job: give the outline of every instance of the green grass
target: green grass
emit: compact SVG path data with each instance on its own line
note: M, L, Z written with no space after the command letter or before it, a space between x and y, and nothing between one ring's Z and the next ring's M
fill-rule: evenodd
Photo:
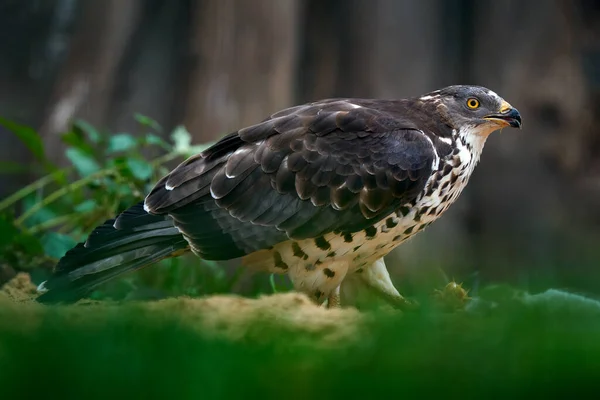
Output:
M427 395L439 398L495 398L513 396L576 394L595 387L600 367L600 305L594 301L558 292L507 301L496 307L474 307L467 312L443 313L426 306L419 312L397 316L372 314L374 318L353 342L328 348L320 344L318 335L293 329L272 319L256 318L242 341L210 337L173 313L156 311L154 315L126 305L108 312L94 324L99 308L92 308L76 320L66 317L60 307L47 309L33 317L17 307L0 312L0 392L3 398L131 398L210 399L251 398L344 399L381 397L422 398Z

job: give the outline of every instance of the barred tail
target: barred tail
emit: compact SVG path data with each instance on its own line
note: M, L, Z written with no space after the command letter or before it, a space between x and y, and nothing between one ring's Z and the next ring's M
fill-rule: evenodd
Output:
M148 214L143 207L143 201L121 213L116 219L108 220L93 231L84 243L80 243L64 255L59 261L52 276L38 287L38 291L44 293L36 299L42 303L74 302L84 297L98 286L122 274L138 269L166 258L177 256L190 250L187 242L168 216Z

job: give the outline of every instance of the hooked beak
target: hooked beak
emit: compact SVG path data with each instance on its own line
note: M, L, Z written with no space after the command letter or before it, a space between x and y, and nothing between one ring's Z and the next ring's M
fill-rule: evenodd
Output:
M522 125L521 118L519 111L515 108L511 106L507 101L503 101L499 113L490 114L484 117L484 119L492 121L503 126L508 126L520 129Z

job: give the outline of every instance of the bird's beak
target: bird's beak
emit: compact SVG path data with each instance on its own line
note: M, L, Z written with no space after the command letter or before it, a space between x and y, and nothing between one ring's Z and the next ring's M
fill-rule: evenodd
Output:
M515 108L511 106L508 102L504 101L503 100L499 113L490 114L484 117L484 119L492 121L500 125L504 126L508 126L516 128L521 128L521 117L519 111Z

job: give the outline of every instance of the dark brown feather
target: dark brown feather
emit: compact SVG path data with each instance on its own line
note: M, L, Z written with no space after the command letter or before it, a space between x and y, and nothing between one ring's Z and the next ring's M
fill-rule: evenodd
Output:
M429 178L435 153L426 134L414 128L425 122L418 120L410 121L411 105L405 101L340 100L332 99L280 111L265 121L230 134L200 155L188 159L157 184L146 200L146 206L152 213L171 213L179 228L188 238L197 252L206 258L221 259L271 246L282 240L315 237L334 231L349 234L369 227L403 205L415 200Z

